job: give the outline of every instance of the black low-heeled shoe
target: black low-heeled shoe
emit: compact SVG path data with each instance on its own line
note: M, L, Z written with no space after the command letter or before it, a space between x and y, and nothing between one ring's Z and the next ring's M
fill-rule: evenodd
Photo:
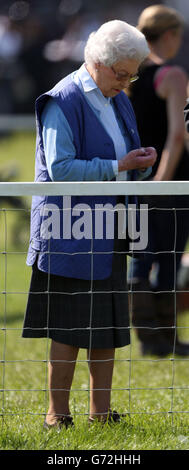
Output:
M74 426L73 418L70 416L63 416L59 418L58 418L56 422L53 424L52 425L47 423L45 419L43 426L44 428L50 430L48 429L57 428L59 430L63 427L67 428L66 429L71 426Z
M115 410L111 411L113 410L110 409L107 415L107 418L100 418L98 421L103 424L107 423L108 422L109 424L114 423L119 423L121 422L121 418L126 416L126 414L120 414ZM94 424L92 423L97 422L98 417L94 418L90 417L88 421L89 423L90 424Z

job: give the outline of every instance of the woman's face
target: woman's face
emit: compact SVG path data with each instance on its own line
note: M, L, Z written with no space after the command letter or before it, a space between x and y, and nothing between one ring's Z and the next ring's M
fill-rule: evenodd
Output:
M165 36L167 34L166 38L165 39L164 44L167 49L168 55L168 59L174 58L178 52L180 48L182 41L182 30L180 29L177 29L173 30L168 30L166 34L165 32Z
M93 76L94 79L104 96L109 97L113 97L120 93L120 91L129 86L131 80L137 76L138 69L140 64L140 62L134 59L125 59L115 63L111 66L108 67L102 64L95 64L95 72Z

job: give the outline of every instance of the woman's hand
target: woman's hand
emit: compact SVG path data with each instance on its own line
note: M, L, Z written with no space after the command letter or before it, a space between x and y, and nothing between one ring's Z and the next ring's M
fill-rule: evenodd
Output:
M118 172L132 170L136 169L140 170L144 170L149 167L154 165L155 161L156 161L157 155L156 151L154 147L149 147L143 148L144 147L131 151L118 161Z

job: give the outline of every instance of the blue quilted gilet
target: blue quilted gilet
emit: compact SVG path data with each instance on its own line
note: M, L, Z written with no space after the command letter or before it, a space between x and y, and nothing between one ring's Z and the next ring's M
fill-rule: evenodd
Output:
M112 255L114 243L114 239L106 239L106 231L104 225L104 239L75 239L73 235L68 239L63 238L63 198L59 196L37 196L32 198L31 223L31 234L27 260L27 265L33 265L38 255L38 268L43 271L63 276L84 279L105 279L111 275L112 267ZM83 94L69 75L58 83L53 89L39 97L36 102L36 148L35 181L45 182L51 180L47 169L43 145L42 130L40 116L49 96L56 100L66 117L73 133L77 158L81 159L90 160L97 156L112 160L116 158L113 142L96 116L92 111ZM140 147L140 141L137 130L135 117L129 99L122 91L114 100L120 114L130 136L133 149ZM42 209L52 204L59 208L60 224L60 238L50 237L48 240L41 236L40 228L42 223L47 216L42 214ZM93 197L75 196L71 197L71 209L77 204L88 204L91 209L95 209L95 204L109 204L116 205L116 197L102 196ZM72 214L71 221L72 226L79 217ZM92 210L92 223L94 229L95 223L94 218L96 213ZM132 171L129 178L135 180L136 171Z

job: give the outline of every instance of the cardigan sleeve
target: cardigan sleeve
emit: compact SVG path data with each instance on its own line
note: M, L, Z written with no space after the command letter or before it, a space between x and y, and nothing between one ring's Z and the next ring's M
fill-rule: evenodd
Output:
M41 115L43 141L47 166L50 177L53 181L106 181L114 179L116 175L116 162L113 160L107 160L96 157L92 161L82 160L76 157L76 152L73 140L73 136L71 128L63 112L53 99L49 99Z

